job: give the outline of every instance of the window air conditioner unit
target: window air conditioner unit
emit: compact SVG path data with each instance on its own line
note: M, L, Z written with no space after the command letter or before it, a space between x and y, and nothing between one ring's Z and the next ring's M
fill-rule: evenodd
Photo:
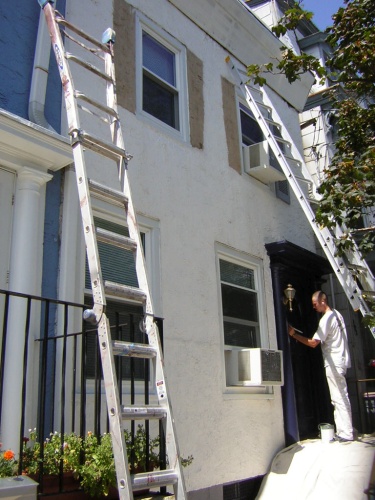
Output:
M270 161L269 146L267 141L248 146L243 146L243 155L244 169L247 174L266 184L273 182L282 181L286 179L282 171L272 166Z
M234 349L226 352L226 357L227 381L229 385L244 386L275 386L284 384L283 367L283 358L282 351L278 350L273 350L261 348L250 348L248 349Z

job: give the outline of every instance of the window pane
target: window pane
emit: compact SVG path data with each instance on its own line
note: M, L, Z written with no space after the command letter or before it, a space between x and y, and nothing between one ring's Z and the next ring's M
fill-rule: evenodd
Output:
M138 287L138 281L136 273L134 257L133 252L106 243L98 242L98 248L103 279L114 282L131 286ZM94 220L97 227L108 230L121 235L129 236L128 229L125 227L115 223L99 218L95 218ZM90 275L86 256L86 263L85 286L87 289L91 289Z
M251 291L245 290L228 285L222 284L222 294L223 316L226 317L231 317L244 320L256 322L258 321L257 299L257 294Z
M259 125L249 114L241 110L240 113L241 121L242 143L245 145L249 145L258 143L263 141L264 137Z
M225 345L237 346L238 347L251 348L259 346L259 331L258 327L249 325L245 325L232 322L228 321L224 321L224 341Z
M220 276L222 281L255 290L254 272L253 270L224 260L220 260Z
M144 75L143 80L143 110L162 121L173 128L179 129L178 118L178 110L177 95L159 84L153 80Z
M148 34L144 32L142 37L143 51L143 66L174 87L176 86L175 67L175 54L161 44Z

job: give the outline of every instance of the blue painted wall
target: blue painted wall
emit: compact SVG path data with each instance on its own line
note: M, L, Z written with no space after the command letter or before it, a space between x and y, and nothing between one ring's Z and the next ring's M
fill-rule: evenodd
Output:
M14 0L10 2L0 1L0 107L23 118L28 119L28 104L37 31L40 11L40 7L37 0ZM60 132L61 86L55 61L51 57L50 77L47 91L46 112L46 117L54 129ZM65 12L65 0L61 0L56 2L56 6L60 12Z
M40 8L37 0L13 0L13 2L0 1L0 107L5 109L24 118L28 119L28 102L37 29Z
M28 106L36 40L40 13L41 9L37 0L14 0L10 2L0 1L0 107L23 118L28 119ZM42 296L56 297L59 253L59 229L62 173L57 171L51 181L47 183L46 194L46 205L44 235ZM45 115L47 120L56 131L60 133L62 95L60 79L54 55L51 53L50 67L45 108ZM65 0L58 0L55 5L60 12L65 13Z

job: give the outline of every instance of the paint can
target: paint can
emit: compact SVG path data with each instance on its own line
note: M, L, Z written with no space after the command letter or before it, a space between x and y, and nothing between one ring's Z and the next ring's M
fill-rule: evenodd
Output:
M321 423L323 424L319 424L318 429L319 427L321 440L324 443L328 443L334 440L334 425L327 423Z

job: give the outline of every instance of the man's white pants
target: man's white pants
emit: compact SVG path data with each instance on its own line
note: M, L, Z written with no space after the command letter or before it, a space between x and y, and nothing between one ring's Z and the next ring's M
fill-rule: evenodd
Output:
M347 385L345 377L346 369L339 368L332 365L326 367L326 375L330 392L331 400L334 407L334 418L336 426L336 431L337 435L346 439L352 440L353 438L352 416L351 411L351 406L348 394Z

